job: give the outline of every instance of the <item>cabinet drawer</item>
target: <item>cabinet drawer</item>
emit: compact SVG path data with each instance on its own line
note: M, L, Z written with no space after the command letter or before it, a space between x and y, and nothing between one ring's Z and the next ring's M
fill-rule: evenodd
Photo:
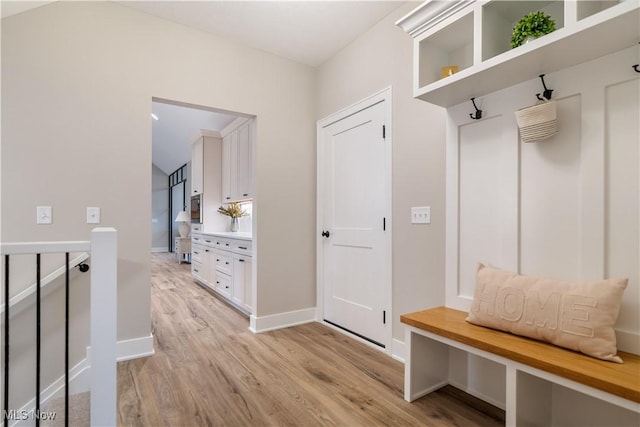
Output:
M192 262L196 262L201 263L203 259L204 252L204 248L203 246L198 244L194 244L192 248Z
M198 233L202 232L202 226L201 224L193 223L191 225L191 229L192 233Z
M232 281L230 276L226 274L216 274L216 290L222 294L228 297L231 295L231 287Z
M206 246L212 247L216 247L216 239L213 237L205 235L203 235L202 238L202 244Z
M202 263L194 258L192 258L191 268L193 277L197 279L202 281L203 280L202 273Z
M225 250L230 250L231 248L231 241L227 239L221 238L216 238L214 239L215 243L215 247L218 249Z
M244 255L251 256L252 254L252 243L251 241L239 240L232 240L231 243L231 250L236 253Z
M191 252L191 240L187 238L176 238L175 241L175 250L176 252L185 253Z
M230 275L232 271L233 261L232 256L222 253L218 251L215 254L216 263L215 263L217 271Z
M199 234L192 234L192 245L200 244L204 244L204 236Z

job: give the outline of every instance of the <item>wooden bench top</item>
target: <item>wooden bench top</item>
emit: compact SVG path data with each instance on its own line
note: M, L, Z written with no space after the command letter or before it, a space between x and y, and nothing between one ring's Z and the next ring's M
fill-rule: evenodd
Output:
M546 343L471 324L464 320L468 313L444 307L402 315L400 322L471 346L592 387L640 403L640 356L631 353L617 352L625 363L621 364L604 361Z

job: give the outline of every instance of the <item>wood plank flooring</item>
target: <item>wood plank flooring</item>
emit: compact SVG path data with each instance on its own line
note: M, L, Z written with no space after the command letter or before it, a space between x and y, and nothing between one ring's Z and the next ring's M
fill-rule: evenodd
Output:
M504 426L504 413L448 387L412 403L403 401L403 365L382 353L318 323L312 323L276 331L254 335L248 329L248 319L191 280L189 264L178 265L169 254L153 254L152 259L152 320L156 354L151 357L124 362L118 364L118 423L123 426L403 426Z

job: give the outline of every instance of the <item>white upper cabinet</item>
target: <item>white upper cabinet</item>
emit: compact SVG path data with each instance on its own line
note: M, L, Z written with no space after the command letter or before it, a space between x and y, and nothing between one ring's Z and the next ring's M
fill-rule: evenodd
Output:
M223 137L222 188L223 202L227 202L251 199L253 196L253 155L254 133L254 120L239 119L235 121L228 127L222 131Z
M539 75L556 71L594 59L638 44L640 40L640 4L637 0L605 1L580 0L528 1L511 0L472 1L429 0L396 23L414 38L413 88L415 97L440 106L447 107L535 78ZM543 11L554 19L556 26L555 31L516 48L510 46L512 28L523 16L534 11ZM445 67L457 67L457 71L448 74Z
M227 218L217 213L217 209L224 200L221 191L222 176L221 171L223 142L219 132L201 129L191 139L192 154L191 177L191 195L201 195L201 211L202 231L206 232L224 229L227 225Z
M252 137L253 131L252 127L253 121L249 121L238 128L237 153L237 180L236 184L237 196L242 199L251 198L253 194L252 184L253 180Z
M191 195L203 194L203 166L204 154L203 137L199 136L191 145L192 149L191 179L191 185L192 191Z
M235 180L232 180L232 166L234 162L231 157L236 158L236 154L231 152L237 152L236 148L237 144L237 132L233 131L224 137L223 136L222 155L222 190L223 202L230 202L234 200L234 196L236 193L236 184Z

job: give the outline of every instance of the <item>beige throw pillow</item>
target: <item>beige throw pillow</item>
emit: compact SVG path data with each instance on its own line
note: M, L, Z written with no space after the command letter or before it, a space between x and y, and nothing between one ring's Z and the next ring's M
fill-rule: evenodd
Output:
M629 279L614 279L585 282L571 282L524 276L480 264L477 272L474 299L467 320L468 322L548 342L601 359L621 363L621 359L617 356L616 339L614 328L618 315L623 293Z

